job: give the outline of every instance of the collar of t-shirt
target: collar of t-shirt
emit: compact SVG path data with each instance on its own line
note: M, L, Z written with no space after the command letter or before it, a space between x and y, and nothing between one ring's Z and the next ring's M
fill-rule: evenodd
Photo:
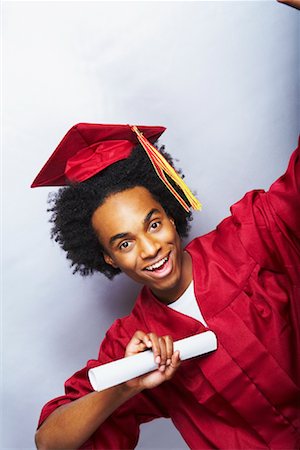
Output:
M169 307L179 312L194 318L199 321L205 326L208 327L201 312L194 293L194 285L193 280L184 293L177 300L172 303L168 304Z

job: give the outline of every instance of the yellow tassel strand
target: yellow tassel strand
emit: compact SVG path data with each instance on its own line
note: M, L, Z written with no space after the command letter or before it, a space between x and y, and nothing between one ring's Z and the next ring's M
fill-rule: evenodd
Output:
M143 135L136 126L131 126L131 128L136 134L139 141L145 150L156 172L159 177L179 202L186 211L189 212L189 207L185 201L169 182L165 175L165 174L169 176L180 188L184 194L191 206L195 210L201 210L202 206L198 199L193 195L191 191L183 180L163 156Z

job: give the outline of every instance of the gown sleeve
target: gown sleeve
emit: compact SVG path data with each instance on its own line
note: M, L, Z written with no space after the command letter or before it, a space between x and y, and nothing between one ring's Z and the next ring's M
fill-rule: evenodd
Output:
M300 239L300 136L298 146L291 156L287 170L277 181L273 183L268 193L268 197L270 204L278 218L280 218L283 227L291 234L293 234L296 239Z
M169 417L168 413L163 408L160 403L158 394L156 401L154 396L149 394L147 390L131 398L118 408L114 412L96 431L84 445L80 449L128 449L134 448L137 444L139 436L139 427L141 423L144 423L160 417ZM122 320L117 320L107 333L101 345L98 358L97 360L89 360L86 366L77 372L65 382L65 395L56 398L48 402L42 409L38 425L39 428L50 414L59 407L94 391L93 390L88 379L88 369L101 365L124 356L125 348L130 339L122 324Z
M237 229L239 237L244 247L254 260L258 262L260 266L276 272L289 269L294 283L300 280L299 271L300 249L300 137L298 147L292 154L286 172L272 184L268 192L260 190L248 192L244 198L231 207L232 217Z
M269 301L272 310L274 309L286 323L286 330L291 330L289 349L291 355L298 355L300 350L300 145L292 154L286 172L270 186L269 191L254 191L247 193L245 197L231 207L232 217L237 233L237 237L252 260L258 264L257 279L262 290L260 296ZM300 359L293 356L294 379L299 381L300 367ZM272 283L276 278L276 286ZM265 335L268 330L264 330Z

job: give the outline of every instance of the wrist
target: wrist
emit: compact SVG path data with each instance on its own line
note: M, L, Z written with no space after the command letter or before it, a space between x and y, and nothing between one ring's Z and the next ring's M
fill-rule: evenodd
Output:
M128 380L127 382L120 384L121 395L127 395L128 397L129 398L141 392L144 388L144 387L142 384L141 380L135 379L131 379L133 380Z
M127 397L128 398L130 398L139 393L144 389L140 382L135 380L130 380L127 382L123 383L119 385L120 387L120 395L123 395Z

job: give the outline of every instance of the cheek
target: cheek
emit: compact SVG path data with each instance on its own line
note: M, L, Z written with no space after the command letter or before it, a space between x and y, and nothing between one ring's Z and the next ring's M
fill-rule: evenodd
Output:
M136 255L134 251L129 252L131 253L124 254L120 256L115 258L115 261L118 266L122 271L126 272L127 270L131 270L135 267L136 263Z
M175 227L172 223L169 224L171 225L164 230L165 237L169 242L178 243L180 242L180 239Z

